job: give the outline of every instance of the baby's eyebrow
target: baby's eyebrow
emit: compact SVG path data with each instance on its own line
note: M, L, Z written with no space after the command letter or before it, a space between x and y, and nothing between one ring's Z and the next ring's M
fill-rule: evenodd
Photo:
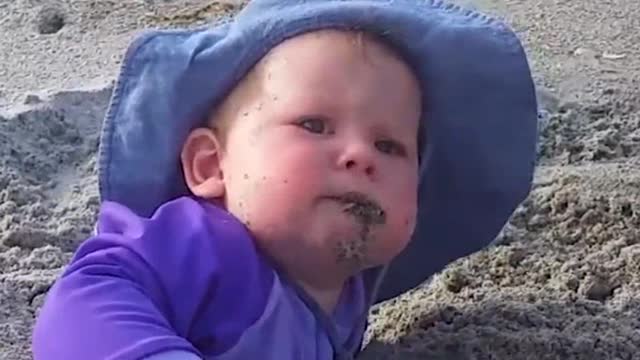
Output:
M408 119L404 120L400 119L395 119L391 120L385 120L380 123L374 124L374 130L381 134L386 134L405 139L409 139L414 138L415 135L420 132L421 127L419 125L414 127L407 124L407 126L401 124L401 122L408 123L412 121ZM406 130L402 129L406 127Z

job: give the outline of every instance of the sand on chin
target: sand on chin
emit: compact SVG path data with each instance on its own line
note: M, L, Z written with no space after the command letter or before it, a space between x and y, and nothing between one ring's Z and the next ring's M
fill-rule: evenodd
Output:
M536 359L635 359L640 351L640 171L640 32L640 8L634 0L586 1L534 0L466 0L463 5L476 7L507 20L520 34L529 53L543 111L539 166L531 195L521 206L491 247L455 262L416 290L374 308L363 359ZM97 192L96 163L99 130L124 48L139 29L151 26L197 25L236 10L227 3L198 0L60 0L56 1L0 0L0 117L0 359L29 359L31 328L47 290L63 268L77 245L91 233L99 200Z

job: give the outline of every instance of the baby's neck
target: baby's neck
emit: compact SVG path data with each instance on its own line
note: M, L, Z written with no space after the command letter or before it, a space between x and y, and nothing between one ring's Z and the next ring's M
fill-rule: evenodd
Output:
M339 302L345 286L351 279L362 271L360 268L353 266L348 267L341 264L323 264L316 262L311 266L307 263L302 264L300 261L294 261L287 259L279 261L274 257L267 255L276 271L284 275L288 282L294 283L298 287L324 311L326 315L331 315L334 311Z
M298 281L298 285L306 292L308 296L312 298L326 314L332 314L337 305L342 293L344 287L345 281L338 285L330 287L318 287L311 284Z

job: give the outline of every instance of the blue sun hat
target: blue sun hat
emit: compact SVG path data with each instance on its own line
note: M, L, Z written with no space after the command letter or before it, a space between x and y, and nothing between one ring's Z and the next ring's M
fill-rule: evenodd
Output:
M191 129L204 125L207 115L266 53L284 40L306 32L323 29L361 30L372 33L396 49L412 67L422 86L425 106L423 119L419 193L419 208L416 230L408 247L388 268L378 294L379 301L398 295L418 285L452 261L481 249L495 238L514 210L529 193L535 164L537 129L537 106L534 85L525 53L517 36L503 23L481 14L439 1L419 0L255 0L247 4L232 20L197 29L150 31L137 38L127 50L104 123L99 152L99 187L102 200L119 202L142 216L149 216L165 201L190 194L183 180L179 158L182 145Z

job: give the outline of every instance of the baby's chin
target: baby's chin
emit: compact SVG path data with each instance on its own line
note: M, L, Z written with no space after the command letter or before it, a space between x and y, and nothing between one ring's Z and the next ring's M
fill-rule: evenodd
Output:
M347 267L359 271L378 266L385 265L391 262L393 259L400 251L396 249L386 249L380 246L363 244L361 240L355 240L357 241L338 242L335 248L333 254L337 265Z
M387 264L401 251L404 244L396 242L402 236L392 236L397 233L389 219L380 219L375 213L359 207L334 201L323 201L313 207L311 211L300 210L295 212L285 212L281 216L276 212L264 213L254 211L253 216L241 217L241 221L245 224L256 240L259 247L267 252L269 256L288 262L302 262L308 266L323 268L328 268L352 274L368 268Z
M372 223L368 214L364 216L354 215L344 211L345 205L339 206L329 205L316 214L308 231L303 231L303 236L326 254L328 252L336 265L348 265L349 267L366 268L383 264L391 260L399 251L393 248L401 244L394 244L392 239L388 236L391 232L388 223Z
M334 228L333 230L323 234L322 238L316 239L317 243L324 247L332 261L338 266L350 269L353 271L360 271L369 268L386 264L392 260L402 249L402 245L392 242L390 238L382 236L386 233L377 229L365 229L355 225L349 229L341 228Z

